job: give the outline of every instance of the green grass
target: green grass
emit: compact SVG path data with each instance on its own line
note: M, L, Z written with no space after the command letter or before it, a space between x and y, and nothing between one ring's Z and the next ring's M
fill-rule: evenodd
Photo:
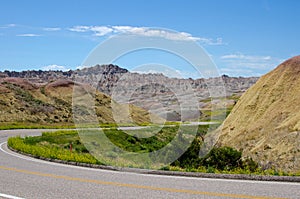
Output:
M9 138L8 145L14 149L20 151L24 153L33 155L37 157L41 157L68 161L85 163L94 164L102 164L97 160L90 154L76 149L77 145L75 143L75 152L70 152L70 149L68 149L69 143L68 145L65 141L69 142L75 139L74 137L75 133L71 132L70 134L64 132L59 136L55 136L48 134L44 134L43 136L35 138L33 137L28 137L24 138L18 137ZM62 142L57 139L62 136L65 138ZM52 142L57 141L57 143ZM43 139L40 138L43 137Z
M75 125L71 123L48 123L42 124L38 123L22 122L0 122L0 130L20 129L74 129L75 127ZM87 124L82 127L89 127L94 128L99 127L104 128L130 127L136 126L136 125L131 123L125 124L105 123L103 123L98 125L92 124L89 125ZM140 126L154 126L156 125L150 124L145 124L147 123L143 124L140 124Z
M290 173L279 170L273 169L263 170L259 169L259 168L254 171L249 170L251 169L246 169L236 168L232 170L219 170L213 167L207 167L201 166L197 168L184 168L176 166L166 166L168 167L164 167L163 170L171 171L190 172L210 173L221 174L237 174L256 175L276 176L300 176L300 172L296 173Z
M158 131L157 127L153 127L149 129L140 129L137 133L137 130L129 130L125 132L120 130L114 129L105 130L105 133L112 143L122 149L131 152L150 152L158 150L163 147L171 141L177 133L178 127L166 127ZM133 136L136 134L143 135L143 137L154 134L156 132L157 132L155 136L152 136L148 138L140 138L137 136Z
M220 106L220 108L215 108L215 110L214 110L211 108L212 104L211 105L212 100L219 100L222 102L228 102L229 100L233 100L236 102L239 100L240 96L239 94L233 94L233 95L225 97L215 98L209 98L201 100L199 101L207 104L204 107L204 108L200 110L202 114L199 119L201 120L199 121L213 121L222 123L227 116L229 115L232 110L234 106L234 104L232 105L227 105L226 107Z
M98 131L94 130L89 130L86 137L82 134L74 130L62 130L55 132L44 132L41 136L20 138L18 137L9 138L8 145L13 148L24 153L33 155L37 157L41 157L93 164L103 164L127 167L149 168L150 169L156 168L155 165L142 166L137 162L131 161L121 156L119 158L118 154L122 154L122 150L129 152L146 153L158 150L167 145L178 133L178 131L185 131L181 136L191 136L193 128L189 126L179 130L179 126L167 127L162 128L154 126L148 128L136 130L132 130L124 132L115 128L103 130L105 135L119 149L113 148L105 154L105 158L92 152L93 156L89 153L88 148L92 145L97 148L103 137L99 136ZM249 159L245 160L241 160L241 152L228 147L215 148L208 154L204 158L200 158L198 153L202 144L202 140L198 137L207 133L208 128L215 128L208 125L199 126L196 137L189 148L185 152L184 154L170 165L160 169L166 170L192 172L217 173L263 175L296 176L300 176L300 173L288 173L274 169L263 170L253 161ZM146 137L151 136L148 138L138 138L137 135ZM72 153L70 150L70 145L72 145ZM144 161L148 161L147 157ZM96 159L93 155L96 155ZM84 141L85 145L82 143Z
M18 129L71 129L76 127L72 124L66 123L67 124L62 123L44 124L35 123L23 122L0 122L0 130Z
M61 159L58 155L59 151L63 154L69 153L70 145L72 142L73 151L73 155L78 153L82 155L90 155L86 147L97 147L97 143L102 143L97 130L89 130L84 134L78 135L77 131L60 131L48 133L44 133L40 136L20 138L21 137L14 138L10 138L8 142L9 146L17 150L37 156L49 158L56 158ZM116 146L120 149L113 148L107 151L111 154L105 154L101 162L110 162L115 165L133 167L139 167L138 163L127 161L126 157L116 160L119 162L112 162L116 156L117 153L123 153L118 150L123 150L127 152L144 153L156 151L162 148L172 141L172 140L177 133L179 126L169 127L171 126L164 127L152 126L147 128L138 130L129 130L125 132L117 129L116 128L104 129L105 136ZM191 137L192 131L191 133L192 127L186 126L188 127L184 127L187 137ZM64 155L62 160L71 160ZM53 155L49 152L53 149ZM85 145L82 144L82 140L84 140ZM111 159L104 159L107 157L111 157Z

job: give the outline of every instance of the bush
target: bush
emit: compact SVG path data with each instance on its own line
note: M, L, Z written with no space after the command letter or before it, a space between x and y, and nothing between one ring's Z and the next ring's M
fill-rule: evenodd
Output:
M201 162L202 165L207 167L211 166L219 170L232 170L242 165L242 159L241 161L242 152L241 152L229 147L221 147L219 148L214 148L205 156Z

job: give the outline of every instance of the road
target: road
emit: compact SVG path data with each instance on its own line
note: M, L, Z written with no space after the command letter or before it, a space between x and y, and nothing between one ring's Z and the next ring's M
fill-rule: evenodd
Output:
M7 149L6 143L8 136L23 135L39 135L43 130L13 130L9 131L0 131L0 198L89 198L191 198L247 198L251 199L266 198L300 198L300 183L247 181L237 180L211 179L186 177L164 176L112 171L71 166L48 162L31 158L14 153Z

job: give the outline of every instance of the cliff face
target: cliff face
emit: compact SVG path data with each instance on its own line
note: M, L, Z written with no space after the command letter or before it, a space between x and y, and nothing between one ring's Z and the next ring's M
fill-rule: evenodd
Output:
M206 79L203 78L194 80L190 79L169 78L161 74L144 74L132 73L115 65L97 65L93 67L72 71L65 72L59 71L33 71L13 72L7 71L0 73L0 77L13 77L24 78L38 85L44 85L51 81L59 79L72 80L90 85L96 88L101 92L113 97L118 103L130 103L148 110L169 120L181 120L182 110L180 99L188 103L195 103L196 99L199 103L200 109L207 108L207 104L203 100L208 99L211 95L223 97L242 93L257 81L256 77L247 78L239 77L230 77L223 75L223 77ZM221 80L225 83L224 88L217 88L209 89L210 85ZM198 119L198 114L190 114L190 118L184 119Z
M222 129L219 129L219 136L218 145L230 146L239 149L243 149L244 156L250 156L255 160L259 162L266 167L273 167L288 171L300 171L300 89L300 55L284 62L275 69L258 80L256 84L249 89L242 96L230 114L224 122Z

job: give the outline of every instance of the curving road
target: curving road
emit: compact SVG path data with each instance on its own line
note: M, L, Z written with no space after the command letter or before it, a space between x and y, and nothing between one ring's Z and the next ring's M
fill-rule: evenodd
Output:
M15 199L22 198L120 198L247 198L252 199L257 198L300 198L300 183L274 182L247 181L183 177L165 176L120 172L79 167L52 163L23 156L15 153L7 149L6 142L8 137L18 135L37 135L46 130L12 130L10 131L0 131L0 198L11 198Z

